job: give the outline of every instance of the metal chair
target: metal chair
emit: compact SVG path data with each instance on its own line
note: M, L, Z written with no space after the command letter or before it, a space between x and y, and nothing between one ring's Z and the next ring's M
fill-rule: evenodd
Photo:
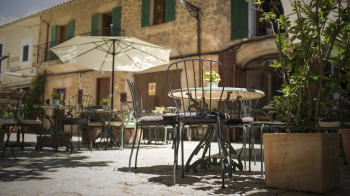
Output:
M77 127L78 133L78 148L80 151L80 143L79 139L80 135L80 130L82 126L86 127L87 134L90 142L90 149L92 153L92 142L90 136L88 122L89 124L88 115L89 117L89 113L88 111L93 107L91 107L94 103L94 99L92 96L88 95L75 95L70 97L69 102L69 110L66 116L61 120L60 124L65 125L70 125L71 129L71 134L73 137L73 125L80 125ZM74 149L73 142L73 138L71 141L71 152L72 154ZM60 131L65 139L68 140L65 135L64 135L62 130L60 130ZM59 128L61 127L60 125Z
M10 139L11 132L14 130L17 125L18 119L17 113L20 102L21 96L21 94L13 93L0 93L0 97L1 97L0 101L1 107L1 113L0 124L4 126L6 135L7 136L6 141L4 144L2 156L3 157L6 150L7 146L10 146L11 151L14 158L15 160L15 155L13 151L12 146Z
M167 78L171 96L172 96L177 110L177 115L176 115L178 126L183 128L184 125L207 125L211 128L206 133L210 133L205 148L209 148L212 137L213 139L214 127L216 125L217 135L219 139L221 136L220 124L222 120L226 120L230 117L219 111L226 82L226 74L225 69L221 63L215 60L203 59L189 59L187 60L178 61L169 65L167 72ZM223 87L221 88L213 87L212 81L208 85L204 78L204 70L211 71L215 69L220 74L223 81ZM179 131L175 131L174 137L175 149L174 147L175 152L174 169L175 170L177 163L179 140ZM224 187L224 165L222 153L222 146L220 140L218 141L222 172L222 187ZM184 152L183 137L181 137L182 155L182 177L184 177ZM170 79L174 75L169 75L170 70L176 70L176 79ZM210 78L212 77L212 72L209 72ZM199 150L200 146L198 146L195 150ZM206 83L208 87L203 87ZM174 185L176 182L174 176Z
M129 171L131 171L131 161L135 144L137 136L137 130L140 125L141 127L141 136L145 126L156 126L161 125L165 126L169 125L174 127L174 131L175 129L176 124L175 117L173 116L143 116L142 98L141 95L140 91L137 86L128 79L127 80L132 97L133 106L134 112L133 114L136 120L136 124L135 133L134 139L130 155L129 162ZM137 166L137 158L140 144L141 140L140 136L138 143L135 160L135 169Z

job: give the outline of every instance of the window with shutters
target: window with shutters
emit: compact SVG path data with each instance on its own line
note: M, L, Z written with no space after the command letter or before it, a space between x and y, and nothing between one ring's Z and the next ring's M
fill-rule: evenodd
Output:
M141 27L151 26L168 22L176 20L175 19L175 12L176 0L142 0L142 12Z
M104 13L105 14L96 13L92 14L91 19L91 31L90 35L93 36L121 36L121 8L120 6L112 9L112 12Z
M3 69L3 63L4 62L0 61L0 82L2 80L3 76L3 74L2 74L4 70ZM0 44L0 56L4 55L3 54L3 44Z
M24 59L21 61L25 62L23 61L28 61L28 57L29 53L28 55L29 49L29 45L25 45L24 47L23 45L23 55L22 59Z

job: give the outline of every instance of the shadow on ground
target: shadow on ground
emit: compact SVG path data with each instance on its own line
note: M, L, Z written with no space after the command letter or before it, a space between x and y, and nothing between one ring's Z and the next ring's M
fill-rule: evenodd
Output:
M81 155L81 152L74 152L74 154L70 154L70 151L66 151L65 148L56 153L51 150L39 151L34 151L34 147L27 147L24 152L18 148L14 148L14 152L16 157L16 161L12 156L10 149L6 149L5 157L0 157L0 177L1 181L17 181L34 180L32 179L41 180L48 179L47 177L43 177L43 172L55 172L61 168L91 167L101 167L106 166L112 162L108 161L96 161L84 162L82 161L91 157Z

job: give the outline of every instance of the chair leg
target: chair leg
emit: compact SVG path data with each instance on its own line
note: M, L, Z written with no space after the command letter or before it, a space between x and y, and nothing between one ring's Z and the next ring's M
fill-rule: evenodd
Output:
M21 128L22 136L21 150L24 151L24 132L25 128Z
M90 150L92 153L92 142L91 137L89 131L89 127L87 124L86 132L87 130L88 139L90 142Z
M135 144L136 140L137 136L136 138L137 132L137 127L139 126L136 125L134 138L132 147L129 159L129 172L131 172L131 162L133 151ZM136 157L135 159L135 169L136 167ZM142 128L141 126L141 130L142 132Z
M3 154L2 152L2 157L4 157L4 155L7 145L9 145L12 152L12 154L15 160L15 155L13 151L12 145L10 141L10 136L11 134L10 127L8 124L6 129L6 125L3 126L5 126L5 130L7 137L6 141L4 145ZM12 128L12 132L13 130L15 126L13 126Z
M184 141L183 143L184 137L184 127L185 129L184 124L181 129L179 130L181 130L180 134L181 140L181 145L182 161L182 178L186 177L184 175Z
M263 178L264 167L263 166L263 130L264 124L262 124L260 131L260 141L261 155L261 177Z
M122 125L121 130L121 150L125 149L124 148L124 128Z
M243 126L243 139L244 153L244 170L248 170L246 168L246 129L244 125Z
M230 131L229 127L226 125L228 135L229 151L229 177L232 178L232 157L231 146Z
M189 135L190 130L190 126L186 126L188 139L191 143L190 133Z
M73 153L73 125L71 124L71 155ZM79 151L80 149L78 149ZM79 147L78 147L79 148Z
M221 141L221 137L220 122L220 118L221 117L217 116L217 136L218 140L219 152L221 162L222 176L222 188L225 188L224 179L225 172L224 169L224 162L222 156Z

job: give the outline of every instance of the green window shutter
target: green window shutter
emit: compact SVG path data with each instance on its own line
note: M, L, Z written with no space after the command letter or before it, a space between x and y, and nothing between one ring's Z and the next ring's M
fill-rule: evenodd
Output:
M149 26L150 14L150 0L142 0L142 6L141 23L141 27L145 27Z
M113 7L112 16L112 22L113 26L112 31L112 36L120 36L120 32L121 26L120 28L121 16L121 7L115 7L114 9Z
M176 1L174 0L166 0L166 14L165 21L167 22L174 21L175 19L175 13Z
M240 0L231 0L231 40L246 38L248 37L249 30L248 29L248 2L247 2Z
M91 36L98 36L98 21L99 13L94 13L96 14L92 14L91 27Z
M53 26L52 25L51 32L51 42L50 47L52 47L56 46L57 29L57 25ZM56 57L56 56L51 50L50 52L50 60L54 60Z
M68 25L67 30L67 39L72 39L70 38L74 37L74 20L70 20L72 21L69 21L67 27Z

